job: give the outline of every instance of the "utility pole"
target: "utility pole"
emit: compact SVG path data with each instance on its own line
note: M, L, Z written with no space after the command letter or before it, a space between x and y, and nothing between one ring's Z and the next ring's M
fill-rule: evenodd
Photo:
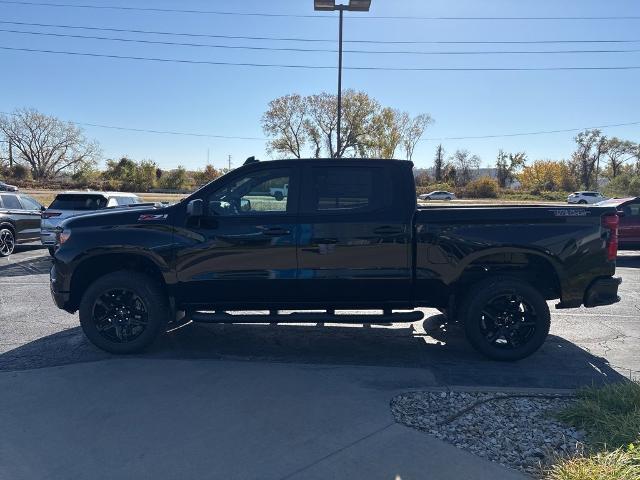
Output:
M231 171L231 165L232 155L229 154L228 157L228 170Z
M338 69L337 115L337 144L335 156L341 158L341 151L342 137L341 133L342 119L342 84L343 30L343 15L344 11L368 12L370 10L371 0L349 0L348 5L340 4L336 4L336 0L314 0L314 10L319 11L339 11L339 31L338 36L339 40Z
M9 146L9 152L8 150L9 156L9 167L11 168L13 167L13 163L12 146L12 142L10 138L8 142Z

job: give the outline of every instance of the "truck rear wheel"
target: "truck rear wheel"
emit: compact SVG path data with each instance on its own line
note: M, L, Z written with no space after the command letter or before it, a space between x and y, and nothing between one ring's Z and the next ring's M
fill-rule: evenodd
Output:
M514 361L527 357L539 349L546 339L550 326L550 314L548 306L544 298L537 290L527 283L515 278L497 277L474 286L463 301L459 311L459 320L463 323L467 339L475 349L489 358L502 361Z
M94 345L110 353L125 354L140 352L151 344L166 328L170 311L168 299L156 281L150 277L141 273L120 271L105 275L89 286L82 299L79 309L80 323L85 334Z

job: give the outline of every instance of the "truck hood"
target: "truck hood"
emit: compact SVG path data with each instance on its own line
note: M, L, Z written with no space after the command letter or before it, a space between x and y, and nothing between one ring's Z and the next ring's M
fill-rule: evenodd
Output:
M166 223L173 206L167 207L135 207L121 208L110 210L102 210L71 217L63 221L60 225L63 229L89 227L132 225L142 223Z

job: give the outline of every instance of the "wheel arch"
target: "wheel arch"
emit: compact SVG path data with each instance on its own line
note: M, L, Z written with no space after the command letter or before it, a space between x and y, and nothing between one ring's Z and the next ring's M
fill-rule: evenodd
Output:
M0 220L0 229L3 228L7 228L11 230L15 238L16 234L16 229L14 224L9 220Z
M148 256L140 253L108 253L89 257L80 262L75 268L70 283L70 302L74 309L78 307L87 288L96 280L104 275L118 271L132 271L146 274L157 282L166 291L167 287L167 283L161 266Z
M467 290L471 285L485 280L489 277L500 276L514 277L527 282L540 291L547 300L554 299L562 297L562 278L560 274L560 267L552 257L536 250L526 249L510 248L508 249L497 249L493 251L483 251L467 259L460 269L458 277L453 284L454 290L458 295Z

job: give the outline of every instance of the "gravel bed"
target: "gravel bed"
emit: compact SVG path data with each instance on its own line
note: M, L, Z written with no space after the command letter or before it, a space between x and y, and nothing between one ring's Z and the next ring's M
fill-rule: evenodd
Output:
M487 459L536 476L541 472L540 466L548 464L554 457L578 453L585 434L555 420L553 413L569 405L572 400L566 397L550 398L507 398L509 394L478 392L413 392L396 396L391 403L391 409L396 422L429 433L460 448ZM480 404L456 418L451 417L478 401L499 397L506 397Z

